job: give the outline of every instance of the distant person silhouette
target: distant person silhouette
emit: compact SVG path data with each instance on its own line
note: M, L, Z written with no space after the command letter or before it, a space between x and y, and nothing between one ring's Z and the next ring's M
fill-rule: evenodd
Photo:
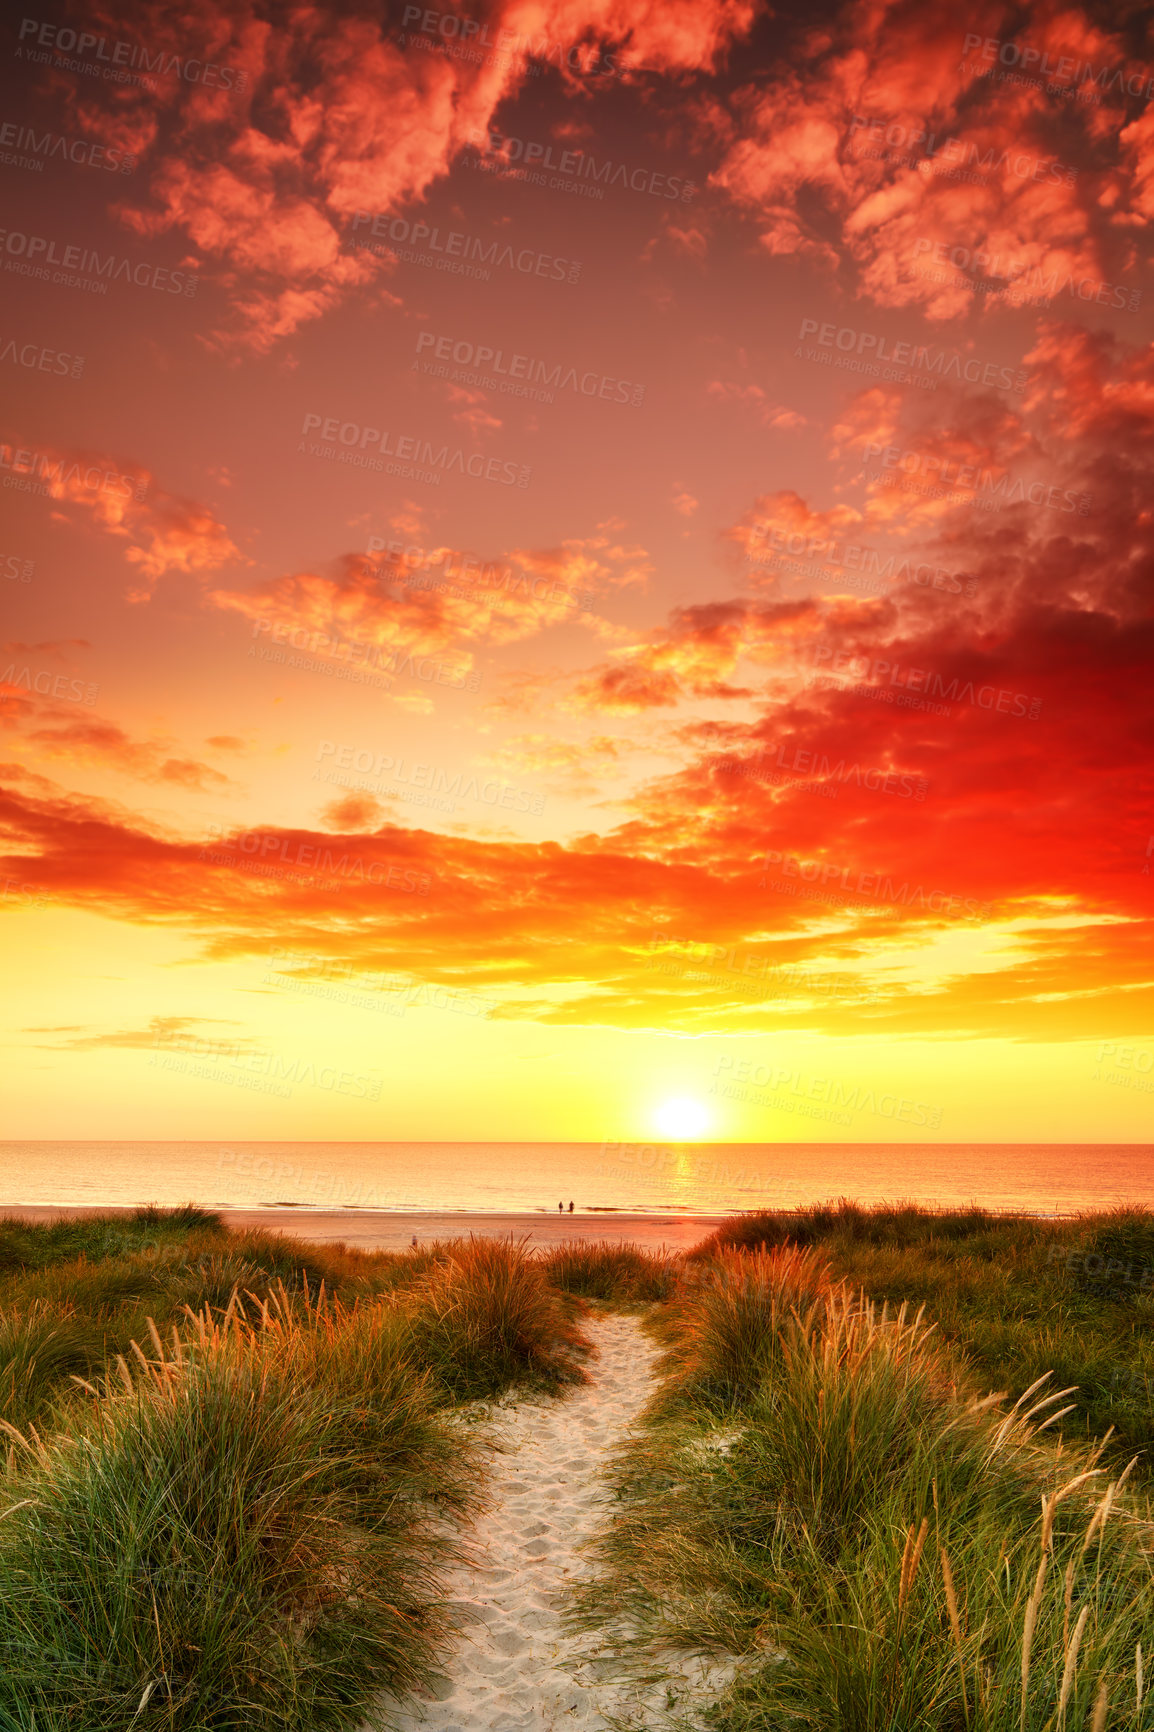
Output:
M574 1210L574 1204L571 1199L568 1206L568 1212L573 1214Z
M564 1206L563 1202L559 1202L558 1207L560 1213L564 1213Z

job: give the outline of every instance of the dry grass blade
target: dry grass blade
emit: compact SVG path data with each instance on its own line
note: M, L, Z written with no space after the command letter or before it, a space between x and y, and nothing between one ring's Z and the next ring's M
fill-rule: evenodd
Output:
M1089 1606L1083 1606L1070 1641L1067 1647L1061 1683L1058 1706L1059 1725L1064 1725L1066 1710L1076 1674L1077 1661L1083 1635L1090 1611Z
M924 1516L915 1538L915 1530L912 1522L908 1529L902 1562L899 1586L899 1612L904 1608L919 1566L929 1525L929 1518Z

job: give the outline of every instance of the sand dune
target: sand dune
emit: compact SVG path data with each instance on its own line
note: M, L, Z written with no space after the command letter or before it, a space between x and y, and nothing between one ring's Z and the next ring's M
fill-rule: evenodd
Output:
M665 1683L634 1686L621 1677L621 1667L588 1636L565 1635L560 1617L570 1585L590 1571L580 1549L603 1521L610 1499L599 1477L611 1451L626 1436L651 1391L655 1349L633 1318L614 1316L585 1325L600 1351L589 1365L591 1383L558 1400L521 1402L504 1410L498 1429L503 1451L495 1460L489 1505L472 1536L473 1564L459 1570L449 1592L461 1638L434 1699L386 1707L382 1722L402 1732L524 1732L564 1727L596 1732L613 1716L629 1716L652 1725L667 1701ZM678 1668L684 1681L707 1684L706 1671L692 1661Z

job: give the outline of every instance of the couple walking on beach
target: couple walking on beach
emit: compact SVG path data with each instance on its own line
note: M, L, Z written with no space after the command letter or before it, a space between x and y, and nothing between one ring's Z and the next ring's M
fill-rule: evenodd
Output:
M559 1213L565 1213L564 1203L559 1201L558 1207ZM574 1204L571 1200L568 1205L568 1213L574 1213Z

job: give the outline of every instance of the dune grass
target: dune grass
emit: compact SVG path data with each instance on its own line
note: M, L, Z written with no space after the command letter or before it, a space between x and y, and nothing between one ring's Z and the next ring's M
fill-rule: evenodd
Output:
M582 1376L578 1358L586 1345L569 1302L520 1244L479 1239L382 1260L252 1235L204 1235L198 1223L176 1257L113 1249L97 1263L57 1240L8 1282L0 1346L10 1407L0 1555L0 1725L25 1732L285 1728L355 1727L381 1691L403 1692L424 1680L444 1631L442 1570L457 1548L457 1525L483 1493L485 1455L466 1407L519 1386L555 1390ZM159 1296L168 1304L164 1325L150 1315L122 1351L118 1343ZM49 1296L28 1291L48 1277L64 1283Z
M528 1254L525 1242L477 1239L447 1247L405 1296L402 1310L413 1348L448 1395L455 1400L486 1398L515 1383L528 1381L554 1387L583 1377L574 1354L587 1344L556 1289L547 1280L542 1262Z
M33 1224L16 1217L0 1217L0 1277L25 1269L47 1268L53 1264L71 1262L82 1256L94 1262L136 1251L147 1251L182 1244L192 1232L222 1235L226 1231L220 1214L190 1204L168 1210L146 1205L127 1214L106 1213Z
M516 1241L449 1241L402 1253L369 1253L259 1232L235 1233L205 1210L147 1211L43 1227L0 1221L0 1397L8 1447L0 1526L0 1725L24 1732L355 1727L381 1690L407 1690L426 1676L444 1633L441 1580L484 1483L483 1405L511 1391L559 1391L583 1376L581 1314L590 1302L641 1309L665 1348L662 1379L643 1433L616 1463L617 1508L577 1613L652 1664L664 1643L737 1659L737 1677L708 1708L716 1732L760 1732L783 1726L843 1732L1105 1732L1154 1732L1154 1703L1145 1676L1154 1636L1146 1462L1126 1463L1154 1441L1150 1396L1154 1215L1114 1210L1065 1223L843 1205L788 1215L737 1217L687 1258L654 1257L634 1246L584 1242L537 1254Z
M671 1291L676 1276L673 1258L644 1251L635 1244L600 1241L572 1241L554 1248L542 1256L541 1265L547 1279L562 1292L612 1303L643 1303L664 1299Z
M788 1246L772 1251L717 1251L665 1312L659 1327L668 1349L665 1382L651 1409L646 1434L623 1451L615 1468L619 1508L600 1545L601 1575L581 1592L579 1617L652 1662L666 1645L737 1658L737 1680L711 1704L709 1721L724 1732L795 1726L841 1732L952 1732L1151 1726L1141 1650L1154 1633L1154 1523L1119 1475L1108 1475L1094 1452L1052 1441L1048 1421L1070 1398L1047 1380L1012 1406L982 1396L957 1357L920 1316L867 1301L848 1284L823 1280L817 1256Z
M1046 1371L1060 1384L1078 1386L1059 1428L1068 1439L1091 1445L1113 1430L1106 1459L1117 1467L1143 1451L1139 1471L1148 1479L1154 1467L1154 1213L1127 1209L1089 1212L1065 1221L994 1215L977 1208L936 1212L908 1205L872 1208L844 1203L789 1213L736 1216L690 1254L690 1269L704 1267L719 1248L811 1247L836 1276L847 1278L879 1300L925 1306L944 1337L960 1349L986 1388L1006 1389L1014 1398Z
M444 1243L413 1252L367 1252L340 1244L321 1244L263 1230L230 1231L219 1216L191 1205L173 1210L146 1208L124 1216L109 1215L33 1225L17 1220L0 1220L0 1417L22 1428L29 1422L51 1427L56 1406L68 1403L76 1374L92 1381L148 1334L149 1318L164 1331L192 1311L225 1309L234 1290L263 1299L279 1286L315 1297L323 1291L347 1304L408 1290L454 1254Z
M0 1720L16 1728L348 1726L380 1689L400 1690L421 1681L443 1625L437 1609L440 1571L453 1546L436 1514L466 1511L478 1485L475 1445L439 1417L428 1374L408 1358L398 1315L387 1306L350 1315L323 1304L305 1317L286 1298L255 1327L235 1309L223 1324L202 1313L198 1331L164 1349L159 1339L106 1386L76 1430L22 1445L7 1488L13 1507L0 1528Z

